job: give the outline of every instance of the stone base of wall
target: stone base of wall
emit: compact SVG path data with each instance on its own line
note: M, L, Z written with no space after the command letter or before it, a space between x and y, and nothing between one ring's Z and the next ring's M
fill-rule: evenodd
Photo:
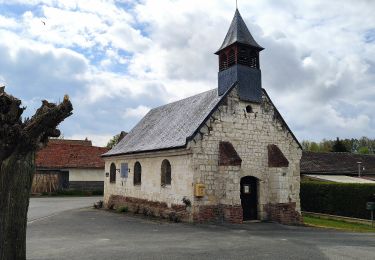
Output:
M152 201L131 197L127 197L119 195L111 195L108 201L104 206L109 209L116 209L123 206L128 207L128 211L134 213L159 218L168 219L172 221L193 222L203 223L208 222L217 222L242 223L243 219L243 212L241 206L222 205L204 206L200 206L194 207L194 214L189 206L183 205L172 204L170 208L165 202Z
M195 207L193 217L193 221L201 223L208 222L216 222L243 223L243 211L241 206L221 205L210 205L208 206L201 206Z
M278 222L282 224L291 225L295 225L302 224L302 217L300 213L295 210L296 209L296 205L295 201L290 203L274 203L276 204L271 203L264 205L264 209L268 216L268 219L272 221Z
M168 219L172 221L179 222L181 221L186 222L190 222L190 216L189 209L184 205L180 205L172 204L170 208L165 202L150 201L142 199L117 195L111 195L108 201L104 206L109 209L116 209L122 206L128 207L128 211L137 214L142 214L146 216Z
M194 207L193 211L185 205L180 205L172 204L170 208L165 202L151 201L137 198L121 196L122 195L111 195L108 201L105 205L106 208L115 209L124 206L128 207L128 211L138 214L142 214L146 216L168 219L172 221L195 222L199 223L212 222L221 223L225 222L232 223L243 223L243 211L241 205L216 205L198 206ZM277 222L288 225L297 225L302 223L302 218L300 213L296 211L296 203L292 202L293 203L270 203L265 205L264 209L268 216L268 220Z

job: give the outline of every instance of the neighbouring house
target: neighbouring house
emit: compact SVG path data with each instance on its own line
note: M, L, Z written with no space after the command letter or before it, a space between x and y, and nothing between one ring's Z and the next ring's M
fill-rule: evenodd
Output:
M375 183L375 155L366 155L341 152L336 153L332 152L312 152L304 151L302 155L301 164L301 177L305 179L309 179L327 181L347 183Z
M109 150L106 148L93 146L90 140L77 140L55 139L50 139L46 147L37 152L36 157L36 172L34 176L32 188L32 193L51 192L64 189L91 190L103 190L104 172L104 161L100 156Z
M301 146L272 102L265 89L262 90L259 54L263 49L252 36L237 9L232 22L222 45L216 53L219 59L218 87L194 96L152 109L113 149L103 155L106 175L104 189L105 206L114 208L125 205L132 211L169 218L177 216L182 220L191 222L222 221L240 223L245 220L270 220L288 224L300 223L300 160L302 152Z

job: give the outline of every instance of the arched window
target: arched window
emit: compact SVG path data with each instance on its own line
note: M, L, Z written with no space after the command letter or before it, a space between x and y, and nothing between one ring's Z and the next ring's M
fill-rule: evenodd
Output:
M138 162L137 161L134 165L134 173L133 184L136 185L141 185L141 176L142 168L140 163Z
M110 168L110 183L115 183L116 181L116 167L115 163L111 163Z
M235 64L235 51L232 49L231 49L228 54L228 67L229 67Z
M161 168L161 186L171 185L171 165L169 161L165 159L165 160L162 161Z
M247 106L246 107L246 112L248 113L252 113L253 111L252 107L249 105Z
M220 55L219 68L220 71L227 69L228 65L227 59L227 55L224 53Z

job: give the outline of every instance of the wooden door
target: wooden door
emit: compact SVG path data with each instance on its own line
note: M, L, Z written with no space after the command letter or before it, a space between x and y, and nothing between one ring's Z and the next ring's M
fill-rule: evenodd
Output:
M241 179L240 185L241 191L241 203L243 210L243 220L256 220L257 218L257 213L258 195L257 186L258 182L256 178L251 176L247 176L242 178Z

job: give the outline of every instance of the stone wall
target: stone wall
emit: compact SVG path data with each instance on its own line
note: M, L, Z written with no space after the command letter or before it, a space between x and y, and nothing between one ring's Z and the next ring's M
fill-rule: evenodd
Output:
M194 205L196 209L200 207L208 209L224 205L235 207L241 207L240 192L240 178L246 176L254 176L259 180L258 187L258 218L262 220L270 219L270 212L265 210L265 205L284 203L294 203L294 210L298 215L300 211L299 188L300 177L299 172L299 164L301 156L301 150L283 122L267 96L263 95L263 102L259 104L240 101L235 87L223 103L207 122L205 126L200 130L204 135L197 135L188 147L193 151L192 165L194 172L194 182L206 184L206 196L202 198L195 198ZM241 166L218 166L219 150L220 141L230 142L242 160ZM289 161L289 167L268 167L268 145L275 144ZM252 113L246 112L246 108L250 104Z
M165 202L169 207L173 204L181 204L183 197L193 202L193 172L191 166L191 153L186 150L179 150L175 151L171 150L169 151L148 153L144 154L128 155L105 158L105 172L109 173L112 161L119 170L116 174L116 182L110 184L109 177L105 177L104 186L104 202L107 203L111 195L120 195L124 197L128 197L137 198L149 201L154 201ZM171 185L161 186L161 164L164 159L168 159L171 165ZM142 170L142 176L141 185L134 185L133 181L134 173L134 165L137 161L141 164ZM128 163L129 171L127 178L121 178L120 167L121 163Z
M191 212L190 208L185 205L177 204L171 204L169 207L166 202L152 201L142 199L117 195L111 195L107 202L106 207L112 209L117 209L122 206L128 208L128 211L137 214L142 214L146 216L166 219L177 222L184 221L190 221Z
M270 101L264 94L262 104L244 102L239 100L235 87L201 129L199 134L189 143L186 149L162 151L105 158L105 172L109 173L111 162L115 163L118 170L121 163L128 163L130 171L127 178L122 178L119 171L116 175L116 183L109 183L109 177L105 178L104 188L105 192L104 200L106 205L124 203L130 203L127 198L135 198L141 200L134 204L144 204L150 207L149 203L164 202L163 211L172 208L172 205L181 205L183 197L189 199L192 205L187 212L187 221L205 222L210 221L242 223L242 209L240 195L240 181L243 176L255 176L258 180L258 219L279 221L285 223L298 223L300 219L300 211L299 188L300 177L299 164L302 152ZM268 152L269 145L276 145L287 161L286 167L269 167ZM219 142L229 142L233 147L242 161L230 156L219 167ZM161 187L161 164L164 159L169 159L172 170L172 185ZM133 185L133 169L136 161L142 164L142 185ZM206 193L204 197L194 197L194 186L197 182L204 184ZM234 152L227 146L229 154ZM159 205L155 210L160 212ZM245 109L250 105L252 109Z
M195 222L201 223L210 222L216 222L221 223L223 222L236 223L238 224L243 222L243 211L241 205L237 205L233 206L229 205L215 204L217 205L196 206L194 207L193 220Z
M288 225L295 224L299 224L303 222L302 217L299 211L296 210L296 205L295 201L290 203L270 203L264 206L265 213L266 211L268 215L268 220L279 222L279 223Z

